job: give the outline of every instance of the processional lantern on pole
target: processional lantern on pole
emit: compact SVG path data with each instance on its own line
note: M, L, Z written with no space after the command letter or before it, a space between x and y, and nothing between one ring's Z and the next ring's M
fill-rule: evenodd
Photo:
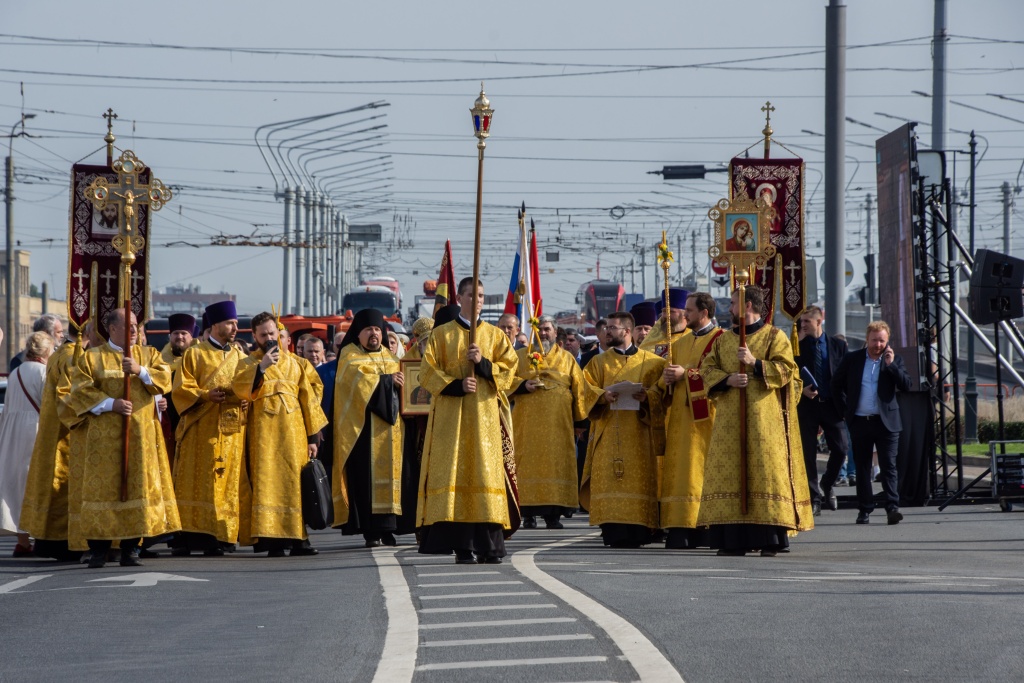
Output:
M118 234L110 240L114 248L121 255L119 281L120 303L124 311L125 331L122 346L125 358L131 358L131 331L132 267L136 259L136 254L145 248L145 238L139 234L138 215L140 206L147 206L150 211L160 210L172 197L171 191L159 180L154 178L148 183L140 182L139 175L147 168L131 150L125 150L111 166L119 178L116 184L109 183L106 179L98 177L86 188L85 195L98 211L114 205L118 211ZM127 500L128 465L130 416L124 416L124 445L121 478L121 501ZM130 374L124 373L124 400L130 401Z
M758 196L753 200L743 194L732 199L722 198L707 213L713 224L713 236L712 245L708 250L709 256L718 263L728 264L738 296L740 347L746 347L745 312L746 308L745 289L750 279L750 266L764 267L767 262L775 256L776 248L771 243L770 236L771 226L776 214L775 208ZM747 514L747 456L746 387L739 387L740 395L740 502L742 514ZM739 373L747 373L746 365L741 363Z
M464 312L470 321L469 336L469 343L474 344L476 340L477 317L475 308L479 294L479 280L481 237L482 205L482 186L484 153L494 111L491 107L481 81L481 91L473 106L470 110L474 127L474 134L478 141L477 145L478 153L478 173L476 203L472 295L474 311ZM470 366L470 378L475 376L474 367Z

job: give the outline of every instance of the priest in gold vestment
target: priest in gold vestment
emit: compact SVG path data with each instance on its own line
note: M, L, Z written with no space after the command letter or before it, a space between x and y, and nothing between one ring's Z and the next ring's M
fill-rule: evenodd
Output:
M120 541L122 566L138 566L142 563L131 553L143 537L152 537L180 530L172 482L154 400L171 389L171 371L155 348L136 345L138 327L133 313L127 326L122 308L107 314L105 322L111 340L85 352L72 374L72 387L59 410L62 422L78 433L80 448L72 448L71 459L81 458L81 463L73 464L70 481L69 538L73 548L85 538L92 554L89 567L102 568L112 541ZM127 494L126 500L121 500L124 416L130 416ZM127 327L132 345L132 358L126 357L116 340L124 340ZM124 375L130 374L130 400L123 399Z
M278 324L270 313L263 312L253 317L251 325L258 350L239 362L233 384L233 391L238 398L249 402L247 471L242 471L240 491L239 541L244 544L254 542L254 552L267 552L270 557L282 557L289 548L292 556L317 554L316 549L309 546L302 514L300 472L307 460L316 456L319 431L328 423L321 407L322 384L318 375L308 362L280 347Z
M796 410L802 387L789 336L763 320L764 291L748 285L742 319L736 292L732 297L733 324L746 324L746 347L741 347L739 333L726 331L717 340L700 368L715 404L716 414L705 464L704 481L697 524L710 526L711 548L718 548L721 555L742 555L749 550L760 550L763 556L772 556L789 548L789 532L813 529L810 494L803 459ZM740 469L739 406L741 387L746 390L747 472ZM747 480L747 513L741 511L740 476ZM740 373L740 362L746 363L747 371Z
M68 549L68 516L69 430L58 418L58 406L71 389L71 374L75 363L76 343L69 339L51 355L47 363L45 382L39 410L39 426L32 454L21 512L20 525L35 539L34 550L36 556L61 560L76 559L79 554ZM89 343L85 339L82 349Z
M402 512L402 484L415 485L419 482L403 482L403 424L400 419L398 394L405 382L398 360L384 344L388 326L381 311L372 308L358 311L343 340L337 361L332 422L334 453L332 484L334 503L334 524L346 535L362 534L366 547L397 546L398 517Z
M554 316L546 315L539 318L538 337L540 341L518 351L518 368L510 396L516 401L512 411L517 481L520 508L524 528L536 528L536 516L542 516L548 529L561 529L560 516L574 513L579 504L574 422L585 419L601 392L587 383L575 358L556 344L556 321Z
M684 311L690 333L675 340L672 349L672 363L666 366L660 387L671 387L671 393L666 389L664 401L666 405L666 449L663 461L660 501L660 527L667 530L666 547L674 550L709 546L706 528L697 528L697 521L704 475L704 464L715 416L714 404L707 395L707 387L700 372L700 364L722 331L715 323L716 302L710 294L696 291L687 298Z
M591 432L580 492L581 503L590 513L590 524L600 526L605 545L616 547L638 547L651 541L651 529L658 527L657 468L653 432L663 426L663 411L657 383L663 372L665 360L649 352L637 349L631 338L633 319L630 313L618 312L609 315L605 333L609 341L609 349L594 358L584 369L585 381L604 391L589 414ZM630 396L620 396L618 391L608 389L621 382L628 382L642 386ZM617 409L616 402L622 407L630 398L639 401L638 409Z
M669 288L669 295L670 311L667 322L664 310L664 301L662 296L654 305L658 319L638 347L642 350L648 351L663 358L667 357L669 344L674 342L680 337L689 333L684 312L685 304L689 294L687 290L679 288ZM666 324L671 325L671 342L667 341Z
M462 312L456 320L434 327L424 353L419 379L422 387L429 391L433 398L421 464L417 521L422 530L419 552L427 554L456 554L456 563L468 564L476 562L497 564L505 554L503 531L511 529L501 411L508 412L506 393L511 387L518 360L508 336L497 328L483 321L477 323L475 344L469 344L469 315L478 318L483 304L483 286L479 285L477 301L473 302L473 280L472 276L459 282L458 295Z
M178 418L175 438L177 453L174 460L173 477L182 531L170 544L175 556L187 556L193 551L200 551L209 556L221 556L237 542L239 527L239 487L244 447L247 404L236 396L232 388L238 365L246 356L232 344L237 334L238 322L234 301L221 301L208 306L205 312L210 328L208 339L186 349L174 376L172 399Z

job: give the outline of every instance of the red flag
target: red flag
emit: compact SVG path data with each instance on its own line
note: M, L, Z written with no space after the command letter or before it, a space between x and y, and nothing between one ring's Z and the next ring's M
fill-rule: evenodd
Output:
M533 229L531 221L530 264L530 275L531 285L529 289L532 299L533 316L539 317L543 314L537 250L536 234Z
M440 267L440 270L435 293L435 298L434 315L443 307L454 300L455 290L456 285L452 262L450 240L446 240L445 248Z

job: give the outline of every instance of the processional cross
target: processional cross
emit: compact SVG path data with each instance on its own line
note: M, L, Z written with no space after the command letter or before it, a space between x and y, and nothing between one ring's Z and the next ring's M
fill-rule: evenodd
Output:
M115 341L121 344L125 358L131 359L131 304L133 292L132 264L136 261L136 253L145 247L145 239L138 232L138 206L148 206L151 211L160 210L172 197L172 192L159 180L154 178L147 184L139 182L139 175L147 168L131 150L125 150L112 166L118 177L117 184L112 184L102 177L95 178L85 191L86 198L91 201L96 209L101 211L108 206L116 206L118 210L118 235L112 238L112 245L121 255L121 269L119 278L120 302L124 310L124 339ZM124 416L124 447L122 463L121 500L127 501L128 463L130 416ZM124 380L124 401L130 401L130 375L126 372ZM116 116L110 112L104 117ZM108 128L112 119L108 117Z

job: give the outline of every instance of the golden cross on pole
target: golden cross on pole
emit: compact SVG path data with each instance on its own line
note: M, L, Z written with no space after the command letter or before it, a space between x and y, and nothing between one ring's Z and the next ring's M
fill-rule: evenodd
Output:
M139 176L146 168L131 150L127 150L111 165L118 176L118 182L112 185L104 178L98 177L85 189L85 195L93 204L96 209L101 211L108 206L116 206L118 210L118 235L112 238L112 245L121 255L121 270L119 280L121 305L124 310L124 338L120 340L125 358L131 359L131 343L132 265L136 259L136 253L145 247L145 239L138 232L138 207L147 205L152 212L158 210L172 198L172 193L160 180L152 178L148 184L140 183ZM131 417L126 415L124 419L124 445L121 478L121 501L127 501L128 465L130 424ZM124 373L124 401L130 401L130 374ZM108 128L112 119L108 118Z
M769 159L769 154L771 138L773 131L770 124L770 119L771 113L775 111L775 107L771 105L770 101L766 101L765 105L761 107L761 111L766 113L766 125L762 132L764 136L764 158Z
M117 119L118 115L110 108L108 108L107 112L102 115L103 118L107 119L107 133L104 139L107 146L107 166L111 166L113 162L113 144L116 139L112 132L113 120Z

